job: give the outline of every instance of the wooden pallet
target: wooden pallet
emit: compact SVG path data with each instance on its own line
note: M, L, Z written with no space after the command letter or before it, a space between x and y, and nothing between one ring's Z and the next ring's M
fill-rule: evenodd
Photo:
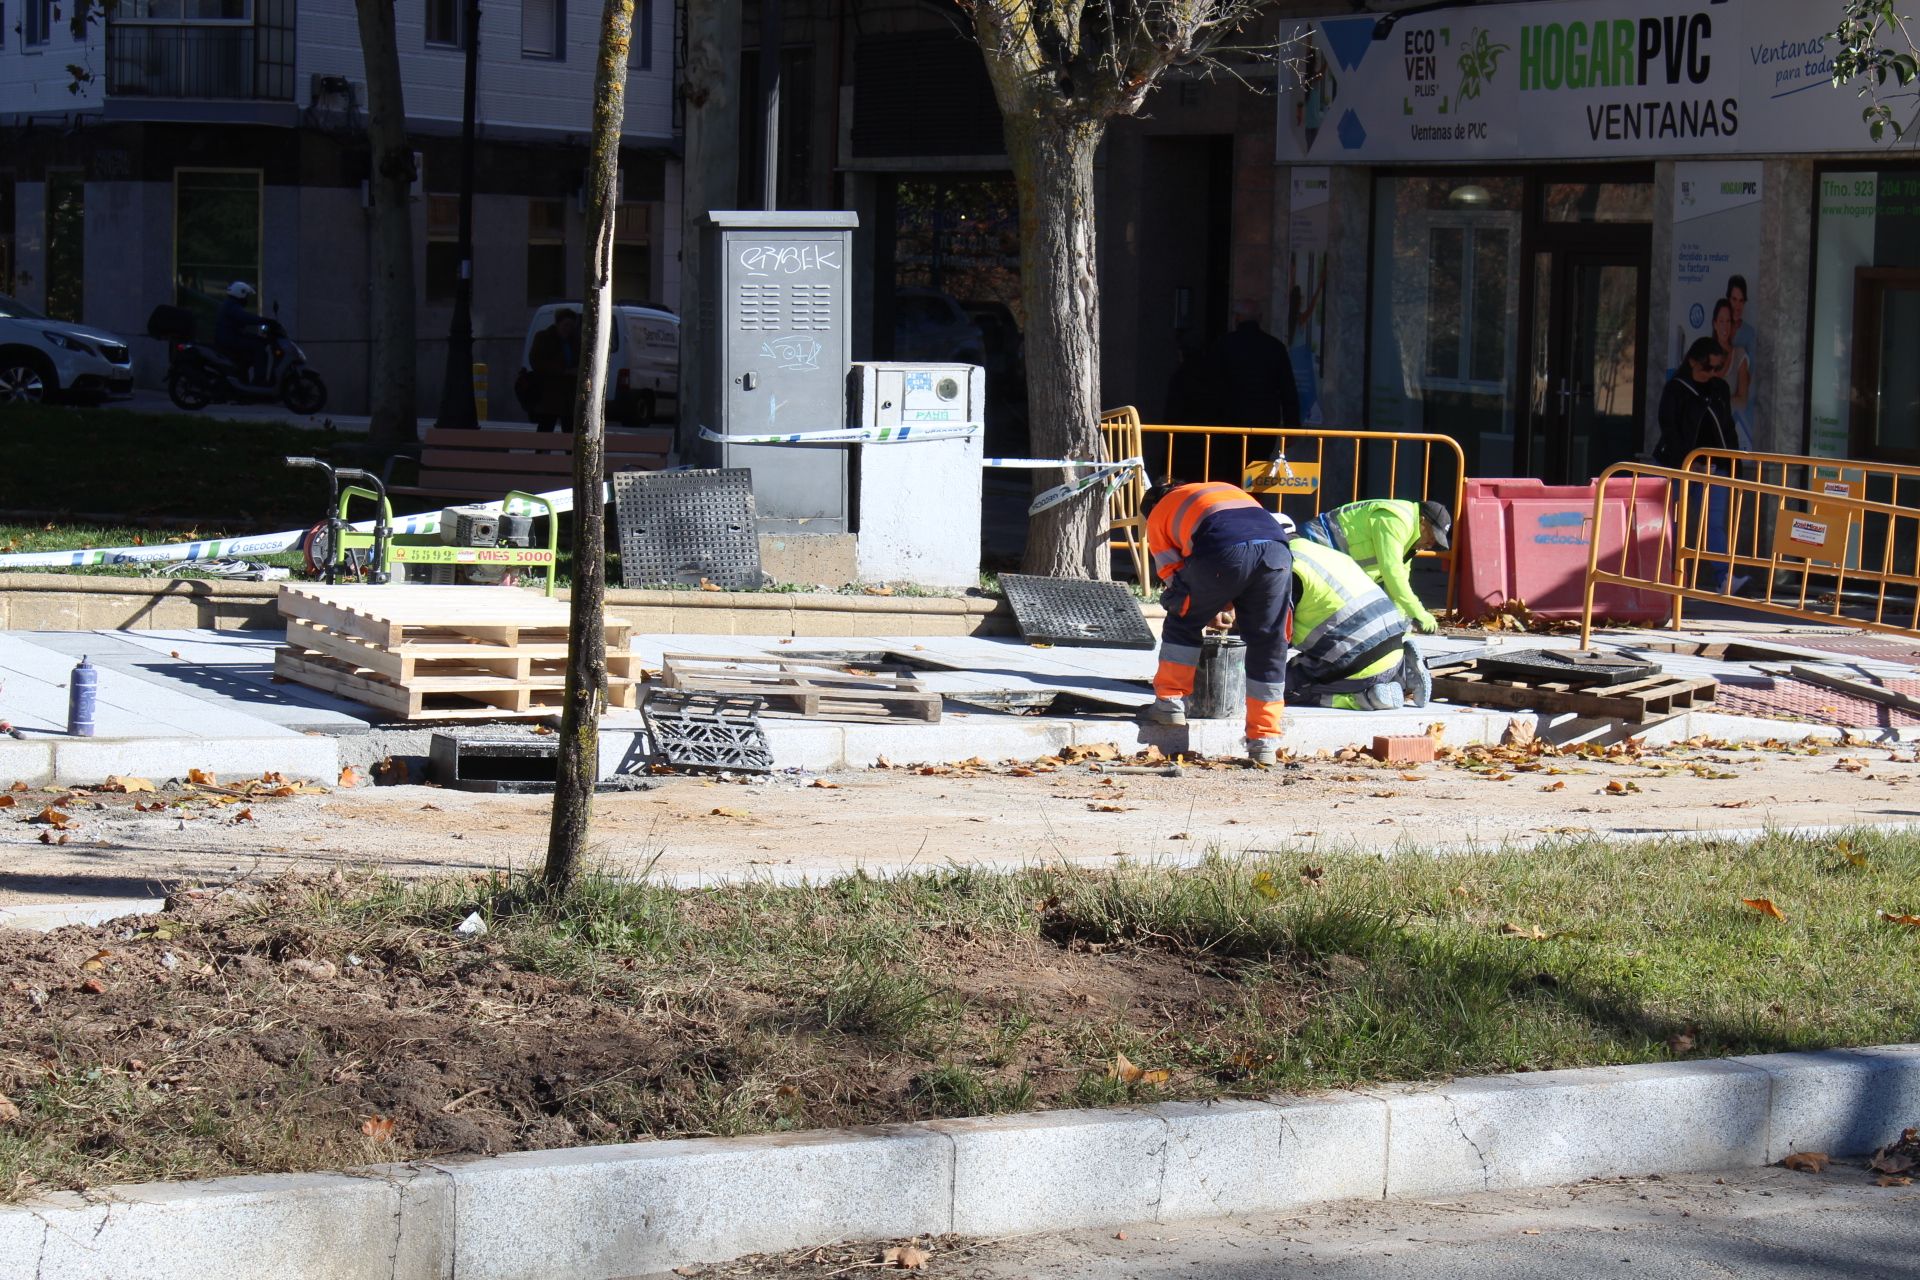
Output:
M404 685L388 681L373 671L324 653L286 645L275 652L275 675L317 690L356 701L405 720L482 720L543 717L561 710L565 681L564 673L515 680L487 674L423 675ZM627 709L637 707L639 682L630 676L609 677L609 704Z
M525 643L509 648L488 642L449 640L445 642L410 641L393 650L300 619L288 619L288 646L320 653L372 672L391 682L405 685L427 676L490 676L522 682L541 676L564 676L567 647L564 643ZM640 670L638 657L609 641L607 657L609 676L628 678Z
M704 693L758 696L773 704L784 705L806 717L871 715L876 709L883 715L899 715L937 724L941 717L942 698L911 677L885 674L854 674L845 663L780 657L750 658L716 655L670 653L663 656L662 682L666 687Z
M517 587L386 585L319 586L310 584L282 584L277 607L284 617L323 627L337 635L350 636L390 651L416 644L440 647L451 643L490 644L506 651L530 645L566 645L570 620L568 605ZM626 649L632 634L631 623L608 622L607 641L610 649Z
M1638 724L1713 702L1719 685L1711 678L1661 675L1633 683L1591 690L1577 689L1563 683L1531 683L1510 679L1497 679L1475 670L1476 662L1469 661L1432 668L1433 697L1450 702L1618 720Z

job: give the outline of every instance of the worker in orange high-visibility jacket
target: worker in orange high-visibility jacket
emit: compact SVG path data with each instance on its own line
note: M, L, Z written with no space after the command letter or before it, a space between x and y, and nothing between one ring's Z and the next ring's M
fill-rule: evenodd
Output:
M1162 600L1166 613L1149 721L1165 724L1185 724L1185 699L1193 692L1204 628L1227 608L1234 610L1234 631L1246 643L1246 733L1249 757L1266 765L1276 760L1281 728L1287 657L1285 622L1291 593L1292 557L1272 514L1246 492L1227 483L1169 484L1151 489L1142 507L1147 515L1147 541L1157 575L1164 584Z

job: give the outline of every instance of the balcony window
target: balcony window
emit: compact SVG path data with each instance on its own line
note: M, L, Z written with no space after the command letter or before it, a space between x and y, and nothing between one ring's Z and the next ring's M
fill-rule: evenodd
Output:
M51 24L51 0L24 0L24 25L22 34L23 44L26 48L43 47L48 44Z
M653 58L653 18L654 12L652 0L636 0L629 54L629 70L651 70Z
M426 0L425 23L425 43L430 46L464 48L466 8L465 0Z
M120 0L107 19L107 88L109 95L122 97L291 101L294 69L293 24L295 0Z
M565 60L564 0L524 0L521 11L523 57Z

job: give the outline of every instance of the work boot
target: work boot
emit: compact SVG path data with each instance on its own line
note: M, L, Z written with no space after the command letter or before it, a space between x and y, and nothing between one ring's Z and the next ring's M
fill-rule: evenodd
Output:
M1172 726L1185 726L1187 722L1184 699L1176 698L1157 698L1144 714L1148 723Z
M1256 765L1273 766L1277 761L1279 739L1275 738L1250 738L1247 742L1249 760Z
M1405 704L1405 692L1399 683L1387 682L1374 686L1358 696L1366 710L1384 711L1401 709Z
M1404 693L1404 705L1418 708L1426 706L1430 702L1433 688L1431 675L1424 660L1413 642L1409 639L1405 642L1400 677L1400 685Z

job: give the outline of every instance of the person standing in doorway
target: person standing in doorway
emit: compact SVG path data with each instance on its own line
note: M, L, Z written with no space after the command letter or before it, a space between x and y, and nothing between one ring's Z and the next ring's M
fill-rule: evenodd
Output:
M1262 312L1258 303L1245 298L1235 305L1232 330L1215 344L1213 361L1221 395L1219 426L1298 428L1301 424L1301 410L1289 352L1283 342L1262 328Z
M1654 460L1664 467L1680 468L1695 449L1737 450L1738 446L1730 390L1722 375L1727 366L1727 353L1712 337L1700 337L1688 351L1682 369L1676 372L1663 391L1658 413L1660 434ZM1729 490L1719 485L1687 484L1688 527L1679 531L1679 547L1690 547L1709 555L1725 556L1729 545ZM1696 562L1693 586L1710 591L1722 591L1727 579L1727 563ZM1730 474L1726 462L1713 463L1714 474Z
M559 426L571 432L579 354L579 313L571 309L562 309L555 314L552 324L535 335L529 356L529 366L535 380L533 418L538 432L552 432Z

